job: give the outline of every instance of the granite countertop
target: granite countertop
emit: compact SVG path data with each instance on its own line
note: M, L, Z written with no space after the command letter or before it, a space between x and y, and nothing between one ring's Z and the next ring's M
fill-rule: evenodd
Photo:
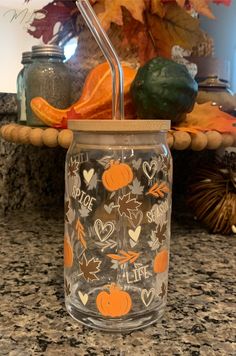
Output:
M179 355L228 356L236 354L235 332L236 308L234 304L236 279L235 266L235 237L225 237L218 235L210 235L188 218L181 216L173 221L169 283L168 307L164 319L151 327L124 335L103 333L84 327L72 319L67 313L64 306L63 287L63 212L12 212L11 215L0 219L1 256L0 325L0 356L56 355L77 356L96 355L145 355L166 356Z

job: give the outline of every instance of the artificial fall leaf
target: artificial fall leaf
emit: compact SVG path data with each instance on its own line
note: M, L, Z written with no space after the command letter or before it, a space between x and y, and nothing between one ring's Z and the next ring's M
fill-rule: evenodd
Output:
M96 274L100 271L99 266L100 268L101 261L97 261L93 258L88 261L85 255L85 253L82 258L82 262L79 262L81 271L85 280L88 281L98 280L98 278Z
M185 5L186 0L176 0L177 4L182 7L186 6Z
M79 219L78 219L76 224L76 228L78 240L79 240L84 248L85 250L87 247L87 245L85 239L85 233L84 228Z
M37 18L35 17L33 21L30 25L34 28L34 30L28 29L28 33L34 37L38 39L42 37L42 41L47 44L54 36L54 28L57 23L65 24L68 20L71 24L74 20L74 16L76 16L77 10L75 3L71 1L61 1L55 0L46 5L42 9L35 11L35 15L39 14L41 18Z
M127 262L133 263L137 260L140 255L141 254L133 251L128 251L126 252L122 250L121 250L117 252L119 253L117 254L108 254L107 256L114 260L117 260L119 263L121 265Z
M132 218L132 213L136 212L138 211L138 207L142 204L135 199L137 198L132 198L130 193L127 194L121 197L119 197L118 202L118 209L119 213L121 216L123 215L130 219Z
M163 198L165 193L168 193L169 191L169 187L163 182L159 184L157 183L156 183L149 189L148 193L145 194L147 195L149 194L154 196L157 197Z
M145 8L145 0L104 0L104 11L103 11L97 14L101 22L103 27L105 30L109 29L112 22L117 24L118 25L122 26L123 24L122 7L124 7L132 14L133 18L137 20L138 21L143 22L143 12Z
M185 132L190 129L200 130L202 131L215 130L222 133L228 133L226 132L236 133L236 118L220 110L218 106L214 105L213 106L211 102L207 102L202 104L198 104L196 103L192 112L186 115L186 117L184 121L180 123L180 124L176 129L180 129L186 128Z
M137 51L140 62L141 65L145 64L148 60L150 60L158 55L153 38L151 32L146 25L134 19L129 12L124 9L123 12L124 20L123 29L124 39L121 45L125 48L128 46Z
M199 24L199 20L192 17L183 9L176 4L170 3L166 5L167 9L166 14L163 18L147 13L147 22L157 49L158 50L158 54L164 57L171 58L171 51L174 45L178 45L183 48L191 50L194 46L198 45L199 42L203 41L203 35L200 29Z
M161 18L165 16L167 8L166 9L165 5L162 0L151 0L151 4L150 5L151 9L151 13L154 14L155 14L161 17Z
M213 0L213 4L214 3L218 5L222 4L226 6L230 6L232 2L232 0Z
M215 19L215 17L212 12L208 5L209 1L210 0L190 0L190 3L196 12L205 16L212 19Z

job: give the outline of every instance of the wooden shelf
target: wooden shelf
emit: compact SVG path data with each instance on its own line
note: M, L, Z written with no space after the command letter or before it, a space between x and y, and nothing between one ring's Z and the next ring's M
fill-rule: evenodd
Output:
M69 147L73 138L73 132L68 129L58 130L54 128L49 128L45 127L41 128L37 128L10 123L2 126L0 130L0 136L7 141L19 144L31 144L40 147L40 146L55 147L60 146L66 149ZM168 132L168 144L170 148L177 150L182 150L191 149L194 151L200 151L207 149L215 150L221 147L231 147L236 145L236 137L229 133L221 134L217 131L199 132L196 134L191 134L184 132L172 130Z

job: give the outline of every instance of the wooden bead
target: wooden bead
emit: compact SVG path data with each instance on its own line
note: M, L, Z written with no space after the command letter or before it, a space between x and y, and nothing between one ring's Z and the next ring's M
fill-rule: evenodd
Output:
M42 135L42 139L44 144L47 146L52 148L58 146L58 130L54 128L47 128L49 129L45 129Z
M68 129L65 129L61 131L58 136L58 142L61 147L62 145L62 147L67 149L71 145L73 138L73 133L72 131Z
M19 137L19 142L25 144L31 143L30 142L29 136L32 129L31 127L23 126L19 128L18 139Z
M190 146L191 142L191 136L187 132L177 131L173 133L174 139L174 141L173 148L177 150L184 150L188 148Z
M173 133L168 132L167 137L167 142L170 149L172 147L174 142L174 138L172 134Z
M207 145L208 141L207 137L203 132L199 132L195 134L191 134L191 144L190 148L194 151L200 151L205 149Z
M236 147L236 133L233 133L234 142L233 143L233 147Z
M19 132L19 126L17 125L12 129L11 134L11 141L15 143L18 143L19 141L19 134L18 136Z
M43 133L43 129L39 128L36 128L32 129L29 135L29 139L31 144L35 146L43 146L43 141L42 137Z
M9 125L10 124L5 124L1 126L0 131L1 136L4 138L4 133Z
M234 142L234 139L233 135L232 135L228 133L224 133L223 135L222 133L222 147L232 147Z
M207 144L207 148L210 149L214 150L219 148L221 146L222 142L222 136L219 132L215 131L208 131L207 133L206 131L207 140L208 140Z
M12 140L12 132L16 125L17 124L8 124L6 128L4 129L3 134L3 138L6 140L11 142Z

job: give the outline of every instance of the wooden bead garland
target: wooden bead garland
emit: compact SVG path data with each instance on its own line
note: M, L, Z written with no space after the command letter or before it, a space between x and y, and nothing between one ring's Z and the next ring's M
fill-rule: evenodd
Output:
M44 145L52 148L60 146L68 150L73 138L73 132L68 129L58 130L54 128L35 128L26 126L18 125L14 123L3 125L0 129L0 136L7 141L22 144L31 144L39 147ZM230 147L236 145L236 136L229 133L221 134L216 131L209 131L204 133L199 131L195 134L191 134L181 131L171 131L168 132L167 141L170 148L177 150L183 150L190 149L194 151L201 151L206 148L212 150L218 149L220 147Z

